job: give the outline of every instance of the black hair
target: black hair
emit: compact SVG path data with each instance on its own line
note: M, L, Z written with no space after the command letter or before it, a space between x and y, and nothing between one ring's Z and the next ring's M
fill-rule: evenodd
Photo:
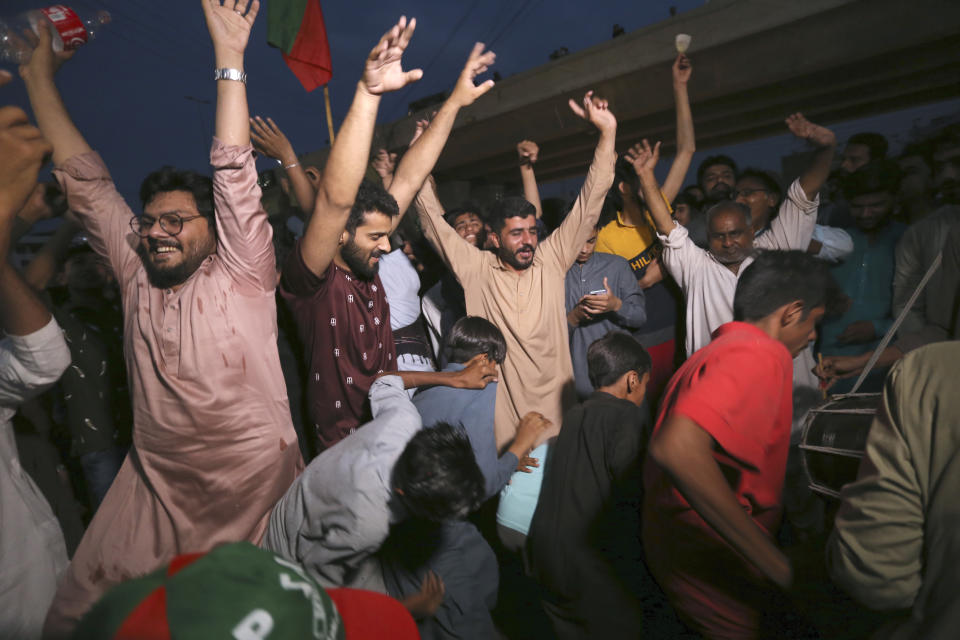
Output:
M709 233L711 220L716 215L728 210L732 210L739 211L745 218L747 227L751 227L752 219L751 211L747 205L731 200L723 200L711 206L705 213L705 218L708 235Z
M762 251L739 278L733 303L734 319L741 321L755 321L766 317L784 305L797 301L803 302L803 319L815 308L824 306L828 315L834 315L841 307L844 294L834 279L827 263L801 251L774 251Z
M179 191L189 192L193 196L198 212L208 220L211 229L216 229L214 211L213 186L211 177L189 170L180 170L170 166L164 166L148 175L142 182L139 193L142 206L146 207L158 194Z
M473 202L466 202L460 206L452 209L443 214L444 219L451 227L455 226L456 219L463 214L470 213L477 215L481 221L485 221L485 215L480 206Z
M381 186L365 179L360 185L352 208L345 226L346 232L353 234L359 226L363 224L366 214L370 212L379 212L392 218L399 215L399 207L394 197Z
M885 192L895 195L898 191L902 174L898 164L890 159L881 159L879 160L872 160L849 175L842 180L842 188L844 196L848 201L856 197L872 193Z
M701 202L696 197L691 194L682 191L675 199L671 206L675 210L680 205L686 205L695 210L699 210Z
M717 165L725 165L731 168L735 175L738 171L735 161L731 157L721 154L719 155L709 156L701 162L697 170L697 185L703 185L703 176L706 170L711 167Z
M591 385L596 389L613 384L625 374L634 371L642 378L644 374L651 370L652 362L650 355L633 337L623 331L612 331L589 345L587 352L588 375Z
M769 172L756 168L746 168L737 177L737 181L746 178L752 178L761 182L767 190L774 194L776 199L774 207L779 205L783 196L783 190L778 180Z
M464 518L481 504L485 489L484 477L477 463L465 430L440 422L432 426L421 429L409 441L397 460L392 472L392 481L402 504L416 517L435 522Z
M888 150L888 141L883 135L875 132L863 132L852 135L847 141L847 145L854 144L860 144L868 147L870 155L870 160L877 160L885 157Z
M503 363L506 353L506 343L502 332L493 324L484 318L476 316L467 316L458 320L451 328L444 342L444 348L448 362L464 364L476 355L486 354L489 359L499 364Z
M494 232L498 233L504 228L507 219L515 217L525 218L531 216L536 216L536 209L533 204L521 197L515 196L508 196L496 201L490 206L488 211L489 215L488 223Z

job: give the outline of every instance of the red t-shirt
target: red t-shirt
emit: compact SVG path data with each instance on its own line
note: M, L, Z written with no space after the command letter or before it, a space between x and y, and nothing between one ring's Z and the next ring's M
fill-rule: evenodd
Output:
M654 433L660 429L667 418L678 413L694 421L715 439L719 447L713 455L741 504L757 525L774 536L781 517L781 497L790 437L792 413L792 359L786 347L752 325L732 321L716 329L711 343L693 354L675 374L668 385ZM689 505L666 474L649 458L644 471L645 501L643 519L643 541L650 568L680 614L695 628L709 636L726 637L748 636L757 627L768 587L759 573L731 548Z
M280 291L295 320L308 362L308 378L306 387L310 417L315 429L318 447L321 451L334 445L370 418L367 394L378 373L396 369L394 340L390 327L389 308L379 275L370 280L362 280L331 263L322 276L315 275L303 262L299 241L283 266Z

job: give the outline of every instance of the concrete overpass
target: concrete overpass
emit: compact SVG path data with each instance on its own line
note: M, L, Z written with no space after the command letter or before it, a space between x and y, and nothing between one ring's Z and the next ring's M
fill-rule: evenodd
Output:
M515 143L524 138L534 139L542 146L536 174L544 182L585 173L595 141L591 128L571 114L565 102L592 88L608 99L619 120L618 150L644 137L663 140L666 155L671 155L676 126L669 68L675 55L674 34L691 33L694 73L690 88L698 151L784 132L783 117L798 110L817 122L828 123L960 96L960 0L714 0L705 6L501 80L493 90L461 113L435 172L441 181L465 186L517 182ZM419 113L378 127L377 139L396 149L405 146Z

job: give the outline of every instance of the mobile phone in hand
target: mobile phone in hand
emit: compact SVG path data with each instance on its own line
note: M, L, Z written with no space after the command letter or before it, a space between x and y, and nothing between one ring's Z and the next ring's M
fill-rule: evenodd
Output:
M589 292L589 295L604 295L608 292L607 291L606 289L600 289Z

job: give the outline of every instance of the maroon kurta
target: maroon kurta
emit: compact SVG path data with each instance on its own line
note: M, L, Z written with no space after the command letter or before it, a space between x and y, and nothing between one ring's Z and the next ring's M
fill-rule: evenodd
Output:
M319 449L324 450L334 445L358 427L371 419L367 395L377 374L382 371L396 370L394 338L390 327L389 308L379 274L371 281L362 280L331 263L322 276L315 275L303 262L300 243L290 253L283 268L280 290L295 319L308 361L308 385L310 418L314 426Z
M124 312L124 344L134 408L134 446L89 527L60 586L47 619L46 630L59 635L70 628L108 587L122 580L151 572L178 554L205 551L227 541L260 541L272 509L303 467L292 424L276 344L275 261L267 215L262 208L251 146L226 146L215 139L211 155L218 240L216 254L209 256L177 292L152 287L134 248L139 240L129 229L130 210L117 191L99 156L92 152L70 158L56 173L95 250L109 259L121 286Z

